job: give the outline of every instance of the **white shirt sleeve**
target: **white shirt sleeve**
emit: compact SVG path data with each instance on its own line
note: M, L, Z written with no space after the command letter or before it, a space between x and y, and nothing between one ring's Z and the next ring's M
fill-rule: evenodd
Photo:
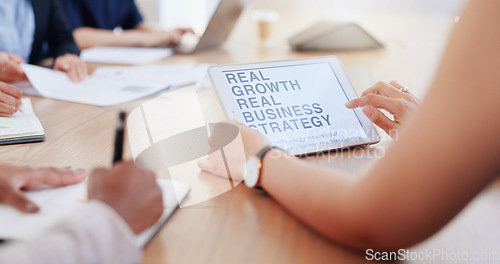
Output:
M30 241L14 241L0 246L0 264L7 263L11 264L18 263L26 264L35 263L58 263L65 264L70 263L79 264L118 263L116 264L138 263L142 257L141 251L135 243L135 235L123 219L111 208L106 204L99 201L91 200L84 208L68 218L42 236Z

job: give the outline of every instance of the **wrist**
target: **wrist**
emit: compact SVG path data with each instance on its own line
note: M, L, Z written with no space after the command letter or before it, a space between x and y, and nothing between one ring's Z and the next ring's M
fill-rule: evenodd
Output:
M266 179L268 180L272 170L273 164L280 159L283 158L289 157L289 154L284 149L278 148L273 148L263 157L262 161L262 165L261 172L258 184L258 186L264 189L266 189Z
M278 148L271 145L266 145L257 152L257 154L252 156L247 159L245 168L245 176L244 181L246 186L250 188L260 187L260 183L263 172L264 164L264 160L268 161L270 156L275 158L283 155L284 150L276 151Z
M94 206L97 206L103 208L100 210L105 210L108 216L113 218L113 221L117 222L117 224L122 226L127 228L130 232L131 234L136 235L137 233L134 229L132 225L127 220L113 205L105 201L96 198L92 198L88 200L88 204L90 204ZM119 224L118 223L119 221L121 223Z

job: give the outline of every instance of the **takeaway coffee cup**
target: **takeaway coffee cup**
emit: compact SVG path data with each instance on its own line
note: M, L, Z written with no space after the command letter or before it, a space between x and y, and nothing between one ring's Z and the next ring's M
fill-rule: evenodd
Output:
M274 31L273 33L273 28L276 21L279 20L279 15L276 11L267 9L259 9L253 11L252 14L253 19L258 23L259 35L260 39L264 41L271 40L273 37Z

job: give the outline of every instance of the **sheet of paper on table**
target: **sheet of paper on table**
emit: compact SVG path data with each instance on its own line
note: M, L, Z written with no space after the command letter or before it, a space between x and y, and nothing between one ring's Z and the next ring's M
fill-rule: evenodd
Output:
M13 114L10 118L0 117L0 145L35 142L43 141L45 138L44 130L39 120L33 111L30 99L28 98L22 98L22 105L17 112Z
M85 205L87 198L87 183L85 182L79 184L56 188L33 190L25 192L27 197L37 204L40 208L40 212L32 214L21 213L13 207L5 204L0 204L0 239L9 240L29 240L41 235L60 221L69 216L76 213L78 209ZM176 210L189 191L189 187L181 182L164 179L159 179L158 182L162 190L164 206L164 210L162 215L156 223L136 236L136 244L143 248L154 236L168 219L171 214Z
M174 53L171 48L153 48L131 47L114 47L100 46L83 50L81 53L81 57L83 61L96 63L119 64L127 64L136 65L150 63L161 60L170 56Z
M20 82L15 82L11 83L11 84L20 89L23 93L23 95L25 95L43 97L31 84L29 81L18 81Z
M208 64L200 64L198 65L173 65L151 66L106 66L98 67L92 74L93 77L107 79L115 79L119 78L120 80L135 83L145 83L149 84L162 83L167 83L172 86L183 86L193 84L207 75L207 70L210 65Z
M92 105L103 106L108 106L128 102L156 94L161 91L174 86L193 83L207 74L208 63L195 66L188 65L174 66L129 67L125 66L119 67L100 67L96 69L94 73L81 82L72 82L65 73L37 66L24 64L22 66L29 80L38 93L44 97L49 98ZM18 83L19 87L28 94L37 95L24 83Z

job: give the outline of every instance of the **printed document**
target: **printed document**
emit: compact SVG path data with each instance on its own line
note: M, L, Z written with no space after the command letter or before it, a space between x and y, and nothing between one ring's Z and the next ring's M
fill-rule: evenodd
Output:
M206 75L207 64L195 66L186 65L182 66L131 67L100 67L96 69L94 73L81 82L74 82L70 80L66 73L37 66L24 64L22 66L28 78L33 86L42 97L99 106L107 106L119 104L135 100L156 94L175 85L182 85L196 82L199 79Z
M112 47L100 46L83 50L81 53L81 57L83 61L96 63L119 64L127 64L136 65L150 63L161 60L170 56L174 53L171 48L153 48L131 47Z

